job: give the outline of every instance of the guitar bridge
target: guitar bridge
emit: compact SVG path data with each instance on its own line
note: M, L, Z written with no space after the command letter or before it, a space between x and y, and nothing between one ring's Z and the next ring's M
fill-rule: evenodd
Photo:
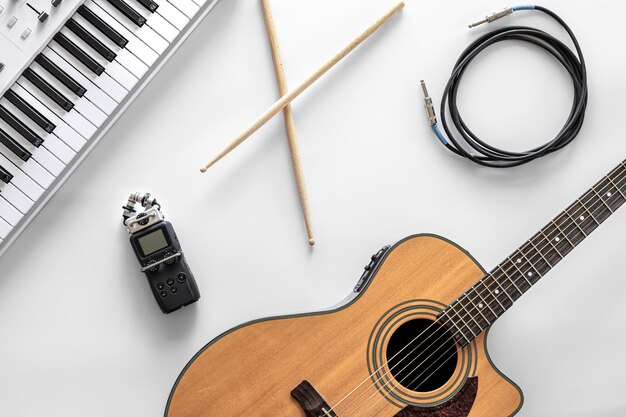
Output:
M300 383L296 388L291 391L291 396L299 403L307 417L338 417L329 405L324 399L306 379Z

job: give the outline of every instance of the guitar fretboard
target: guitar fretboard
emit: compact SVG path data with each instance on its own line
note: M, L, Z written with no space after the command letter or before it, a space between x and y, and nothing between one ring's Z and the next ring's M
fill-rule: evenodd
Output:
M451 332L459 344L463 346L469 343L492 324L523 295L626 201L626 165L624 161L537 233L524 244L451 304L440 314L439 319Z

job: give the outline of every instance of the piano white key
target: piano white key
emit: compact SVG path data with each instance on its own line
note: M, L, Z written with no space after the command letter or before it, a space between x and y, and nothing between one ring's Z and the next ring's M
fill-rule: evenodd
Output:
M149 67L131 52L127 49L122 49L114 42L104 35L94 26L81 16L77 14L73 18L75 21L117 55L114 61L115 61L125 68L136 77L140 78L148 71Z
M66 165L70 163L76 154L72 149L58 138L54 133L50 134L29 118L10 102L5 98L0 98L0 104L21 121L37 135L43 140L43 146L62 162Z
M33 62L30 67L38 73L38 74L55 88L74 104L74 110L78 112L93 124L98 127L102 125L107 118L107 115L98 108L86 98L80 98L68 89L60 82L55 77L50 74L37 63Z
M118 103L101 89L94 84L60 56L50 49L46 47L42 52L48 58L78 82L86 89L85 96L100 109L107 114L111 114L116 108Z
M0 239L6 239L6 238L13 228L12 226L11 226L7 223L4 220L0 219Z
M122 48L118 44L114 42L101 32L98 28L94 26L82 16L76 13L72 18L74 20L112 51L117 54Z
M115 61L117 62L138 78L140 78L148 71L149 67L130 51L126 49L119 51Z
M63 28L61 31L65 36L73 42L81 49L88 54L97 62L104 67L105 73L110 75L112 79L113 79L123 86L127 90L131 90L134 85L138 82L138 78L141 78L146 71L142 71L136 77L127 70L114 61L110 63L96 52L90 46L77 36L66 28ZM147 67L144 68L147 72Z
M58 176L65 166L60 160L54 157L44 146L36 147L26 140L16 131L12 127L2 120L0 120L0 128L7 134L21 145L25 149L33 155L30 160L26 162L21 161L16 155L16 161L19 160L24 165L29 167L27 173L32 176L35 175L34 179L47 189L54 179L50 174L55 177ZM48 175L44 175L39 168L45 171ZM34 160L37 164L30 164Z
M162 14L157 12L158 13L152 13L134 1L133 7L136 3L137 5L136 10L142 15L146 18L146 24L151 27L154 31L164 38L169 42L172 42L179 33L179 29Z
M15 156L9 151L7 149L0 145L0 164L6 168L14 176L11 182L20 190L25 193L28 197L34 201L40 198L44 191L47 187L35 180L36 175L31 175L33 170L33 164L42 172L48 177L52 176L44 170L32 159L25 163Z
M24 215L14 207L8 202L4 198L0 193L0 217L12 226L15 227Z
M179 10L186 15L189 19L193 18L198 11L199 10L199 6L191 0L160 0L164 3L168 2L170 3Z
M185 27L189 20L185 15L171 4L164 0L162 0L159 4L156 14L161 16L173 26L177 29L175 36ZM167 39L171 42L175 38L170 38L172 39ZM149 23L152 18L148 18Z
M53 123L57 126L54 133L59 138L77 152L82 148L88 139L80 135L77 131L72 128L59 117L33 96L19 85L15 84L11 89L26 101L34 108L40 112Z
M55 133L50 134L24 115L14 106L4 98L0 100L0 104L2 105L15 115L36 134L43 140L42 146L46 148L51 153L66 165L70 163L76 154L71 148L57 137Z
M123 0L140 15L146 19L146 24L158 34L169 42L173 41L179 32L176 25L166 19L164 14L156 12L157 13L152 13L143 6L134 0ZM174 19L181 13L174 9ZM187 20L185 16L181 14L182 18ZM161 6L159 2L159 10Z
M62 141L54 134L48 134L43 136L44 140L43 146L51 153L67 166L73 159L76 154L71 148Z
M31 160L27 161L27 165L32 160L36 161L38 165L54 177L58 176L65 167L65 165L57 158L44 146L36 147L25 140L14 130L12 129L2 121L0 121L0 128L3 130L16 141L26 150L31 153ZM54 180L48 176L44 177L39 177L43 181L50 181ZM42 183L43 186L48 187L50 183ZM39 171L33 168L33 172Z
M85 4L89 5L92 2L97 5L121 24L129 31L159 54L163 53L169 44L165 39L156 33L153 29L146 25L142 27L138 27L122 14L118 11L105 0L88 0Z
M155 13L150 16L147 24L155 30L155 31L169 42L173 42L180 30L167 19L165 19L163 15L159 13Z
M138 38L129 30L97 5L90 0L86 0L85 6L89 6L90 10L97 14L100 18L117 31L129 41L125 48L131 52L147 65L150 66L157 60L159 55L151 48Z
M2 196L23 214L26 214L31 207L33 206L34 202L30 199L23 193L19 190L16 187L13 183L6 184L2 182L0 185L0 196Z
M103 112L90 101L85 98L81 98L74 103L75 105L74 109L78 112L93 124L97 127L99 127L105 122L107 118L107 114Z
M128 90L130 90L134 87L145 72L144 70L138 77L129 72L129 70L122 66L118 62L114 61L106 67L106 72L110 74L112 78L118 82ZM147 72L147 67L145 69Z
M48 97L44 95L34 86L27 80L22 77L20 77L17 82L19 85L30 93L59 117L63 119L66 123L86 138L90 138L96 132L97 128L94 124L90 123L87 119L76 111L64 112L61 108L51 101Z
M61 57L85 77L116 101L121 102L128 93L126 89L110 77L106 72L98 76L86 68L74 57L63 48L55 42L53 41L47 47Z
M0 99L0 104L21 120L28 127L43 140L43 146L66 165L70 163L73 158L76 154L70 147L63 142L53 133L52 134L48 133L25 115L16 107L5 98Z

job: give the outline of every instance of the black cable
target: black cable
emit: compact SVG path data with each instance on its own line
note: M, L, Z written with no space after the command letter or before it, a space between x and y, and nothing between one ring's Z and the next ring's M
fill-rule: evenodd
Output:
M457 61L444 91L441 106L441 123L447 135L447 140L438 126L433 106L423 81L422 82L429 121L437 137L449 150L478 164L491 167L502 168L521 165L565 147L577 136L583 124L588 97L587 76L585 61L577 39L567 24L555 13L541 6L517 6L495 13L469 27L472 27L498 19L520 10L536 10L547 14L559 23L568 33L575 48L575 52L563 43L550 34L532 27L518 26L504 27L483 35L465 49ZM545 50L561 63L571 76L574 88L574 99L570 114L564 126L553 139L538 147L522 152L514 152L501 149L488 144L475 135L465 123L459 112L457 104L457 94L462 77L471 62L486 48L499 42L511 40L528 42ZM451 123L458 135L455 135L449 125L447 111Z

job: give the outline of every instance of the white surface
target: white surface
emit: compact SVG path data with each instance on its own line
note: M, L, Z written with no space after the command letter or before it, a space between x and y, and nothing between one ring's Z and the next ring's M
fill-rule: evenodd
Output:
M625 53L618 45L626 4L598 1L608 9L590 9L589 3L566 1L543 2L562 16L577 33L588 61L590 98L585 125L578 139L564 150L524 167L502 171L473 166L445 151L431 133L424 116L417 80L425 77L437 104L454 61L472 39L501 23L468 32L466 24L507 5L494 1L409 2L405 10L293 104L318 246L308 248L293 182L282 120L278 117L203 176L197 168L278 98L259 3L252 0L222 0L7 253L0 261L0 416L161 416L173 382L192 355L216 335L242 322L271 315L322 309L338 302L350 292L371 252L413 233L434 232L458 242L489 270L626 156L622 121ZM623 376L626 371L621 355L626 337L626 315L623 310L626 213L618 212L495 324L489 338L493 361L525 391L525 404L520 416L623 416L626 412ZM571 105L570 82L563 69L540 51L521 45L491 48L468 70L458 102L469 125L493 144L525 149L558 131ZM150 191L158 197L176 229L204 296L198 304L166 317L159 312L121 226L121 206L131 191ZM390 6L392 1L273 0L288 80L293 87ZM537 13L519 12L500 24L535 24L561 35L558 25Z

